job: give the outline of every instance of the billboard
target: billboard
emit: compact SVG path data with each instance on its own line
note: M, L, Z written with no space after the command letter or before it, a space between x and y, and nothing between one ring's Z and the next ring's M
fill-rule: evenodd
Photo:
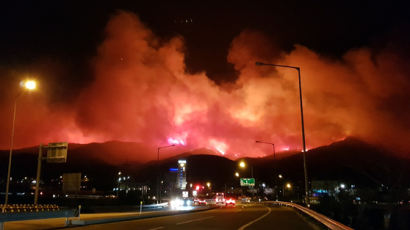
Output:
M47 149L47 157L46 159L48 163L65 163L67 159L68 142L59 142L57 143L49 143Z
M81 181L81 173L64 173L63 176L63 192L76 192L80 191Z

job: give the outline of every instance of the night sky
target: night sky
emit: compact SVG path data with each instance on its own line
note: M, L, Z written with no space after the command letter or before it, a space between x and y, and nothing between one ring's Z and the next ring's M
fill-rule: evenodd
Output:
M205 1L116 1L110 3L76 1L19 1L0 4L0 71L2 120L10 119L10 100L16 92L12 88L24 76L34 76L41 83L41 94L24 98L30 103L37 96L35 107L46 108L38 113L31 111L29 106L22 105L24 112L35 114L25 124L19 116L16 133L25 136L15 141L17 146L33 145L42 140L52 140L56 137L81 142L116 139L148 143L152 145L172 137L193 143L193 148L218 146L228 153L231 146L248 138L243 133L251 130L249 139L280 139L280 145L298 148L300 135L297 106L286 104L283 115L278 112L286 99L294 103L294 82L282 81L292 73L266 69L255 69L247 60L285 63L306 66L306 113L308 142L314 147L352 135L377 144L389 139L387 146L398 145L409 132L409 87L410 16L409 3L388 1L274 1L229 1L224 3ZM283 92L284 98L272 93L261 94L273 101L261 101L252 97L260 93L253 79L265 80L277 74L281 75L280 89L266 89L270 92ZM116 92L106 91L106 78L123 75L130 87ZM35 126L44 126L45 118L50 122L68 121L70 127L56 134L47 130L35 130ZM255 121L288 120L296 123L279 129L275 123L260 130ZM10 122L1 122L0 146L4 149L8 147ZM127 45L123 42L133 42L124 31L134 31L137 38L148 42L136 47ZM138 64L132 65L129 61L124 69L115 65L116 55L123 61L133 60ZM172 109L164 111L161 104L169 95ZM203 84L193 87L196 75L202 75ZM106 121L119 116L119 123L106 126ZM189 105L181 110L175 100ZM161 79L154 70L170 75ZM176 118L178 113L189 114L189 118ZM248 154L233 148L230 154ZM177 59L162 60L164 53ZM170 87L161 88L166 91L156 91L162 83ZM111 102L110 98L117 97L123 103ZM113 110L128 111L108 116ZM384 133L375 136L374 131L382 128ZM408 145L403 144L396 149L402 152ZM327 110L333 110L334 118L329 118ZM132 127L133 132L119 128L124 126ZM174 90L185 94L172 97ZM126 97L133 97L135 101L124 102ZM143 61L137 57L139 52L144 53ZM362 100L363 106L350 101ZM158 82L152 83L152 76L158 77ZM329 79L328 85L316 86ZM168 67L172 61L179 68ZM225 101L219 105L214 97ZM376 74L374 83L368 82ZM233 108L222 110L227 104ZM361 68L369 70L362 74ZM214 129L223 130L222 135ZM121 96L124 90L130 93ZM149 129L140 123L149 124ZM318 73L320 66L326 66ZM132 91L145 91L139 94ZM134 114L138 121L134 123Z
M18 1L18 3L3 3L1 8L0 23L2 34L0 38L0 60L3 67L24 65L30 71L29 65L39 59L52 59L65 64L66 71L70 71L75 78L69 80L84 82L89 78L86 71L89 59L96 55L96 47L104 38L103 30L110 17L118 10L126 10L137 14L150 29L163 38L179 35L184 36L187 53L186 61L189 71L195 72L206 70L209 77L217 82L234 80L236 76L232 67L226 60L230 44L234 37L245 29L261 31L282 49L289 50L296 44L302 44L322 54L337 58L349 49L367 46L379 48L395 43L401 48L408 48L410 21L409 5L398 1L248 1L230 1L225 3L208 1L114 1L110 3L76 1Z

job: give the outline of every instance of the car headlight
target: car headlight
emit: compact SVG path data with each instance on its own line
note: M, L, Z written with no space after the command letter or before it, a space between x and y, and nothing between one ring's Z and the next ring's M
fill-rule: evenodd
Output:
M175 208L179 207L183 205L183 201L179 199L175 199L170 202L171 206L171 208Z

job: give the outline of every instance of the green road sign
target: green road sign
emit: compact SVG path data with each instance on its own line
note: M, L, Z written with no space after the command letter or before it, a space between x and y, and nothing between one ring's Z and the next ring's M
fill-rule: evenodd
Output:
M255 186L255 179L253 178L240 178L240 186Z

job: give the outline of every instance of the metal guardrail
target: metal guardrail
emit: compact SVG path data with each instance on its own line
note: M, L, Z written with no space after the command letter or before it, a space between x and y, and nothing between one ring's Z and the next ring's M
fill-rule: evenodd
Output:
M0 204L0 214L1 212L6 213L11 213L30 212L34 212L53 211L59 211L60 209L61 208L57 205L53 204L41 204L37 205L31 204L10 204L6 205Z
M164 202L164 203L155 204L145 205L141 206L145 209L160 209L166 207L168 207L169 203L168 205L168 202Z
M79 209L61 209L56 205L26 205L22 204L16 205L8 205L4 208L5 212L0 212L0 230L4 230L4 222L24 220L44 219L55 218L59 218L63 217L66 218L66 226L68 222L68 218L75 217L79 215Z
M310 209L294 203L289 202L275 201L274 201L268 203L271 203L284 206L293 207L306 214L318 221L324 225L328 228L332 230L353 230L353 228L351 228L330 218L326 216L316 212Z

